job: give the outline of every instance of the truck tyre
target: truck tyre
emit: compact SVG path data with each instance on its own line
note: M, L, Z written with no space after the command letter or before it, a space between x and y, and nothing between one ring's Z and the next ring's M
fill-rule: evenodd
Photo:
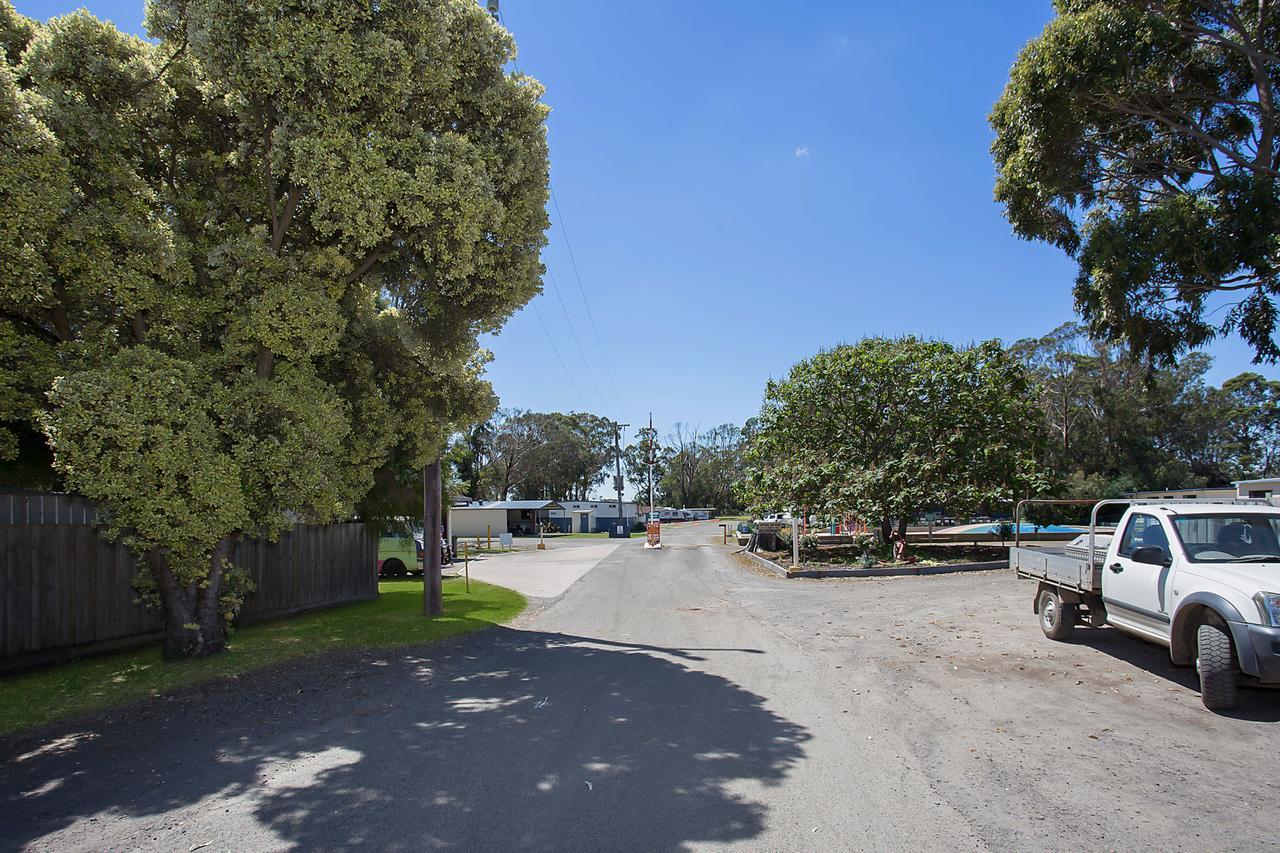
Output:
M402 577L407 575L407 571L404 565L400 560L392 558L383 562L383 575L389 577Z
M1201 624L1197 631L1197 653L1196 664L1200 679L1202 704L1209 710L1230 710L1235 708L1237 701L1237 689L1235 677L1235 666L1230 637L1225 628L1210 624Z
M1046 588L1039 593L1038 609L1041 628L1047 638L1058 641L1065 641L1072 635L1077 617L1077 605L1063 602L1060 595L1054 589Z

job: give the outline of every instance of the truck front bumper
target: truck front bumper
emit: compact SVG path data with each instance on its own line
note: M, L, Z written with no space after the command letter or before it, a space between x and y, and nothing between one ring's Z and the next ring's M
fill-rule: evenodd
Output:
M1274 628L1261 625L1241 623L1230 623L1233 638L1236 642L1240 667L1245 674L1257 678L1260 682L1270 684L1280 684L1280 628Z

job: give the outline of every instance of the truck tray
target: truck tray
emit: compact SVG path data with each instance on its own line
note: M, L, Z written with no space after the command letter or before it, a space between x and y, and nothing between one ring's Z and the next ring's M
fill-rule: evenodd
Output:
M1010 547L1010 565L1020 577L1041 580L1058 586L1083 592L1096 592L1101 590L1101 579L1102 561L1097 559L1096 552L1094 561L1086 560L1082 552L1080 557L1056 553L1034 548Z
M1085 560L1089 549L1089 534L1083 534L1066 544L1064 551L1067 556L1081 560ZM1097 567L1102 567L1112 539L1112 534L1096 534L1094 538L1093 560Z

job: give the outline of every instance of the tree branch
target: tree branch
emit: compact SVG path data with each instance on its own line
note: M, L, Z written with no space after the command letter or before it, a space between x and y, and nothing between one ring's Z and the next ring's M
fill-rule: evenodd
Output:
M352 273L351 273L344 279L343 284L348 285L352 284L358 280L371 269L385 255L386 249L386 242L376 247L365 257Z
M65 342L59 335L43 326L33 318L7 310L0 310L0 318L25 327L28 331L40 336L48 342L55 344Z
M272 198L272 208L273 230L271 246L272 252L278 255L281 251L285 236L301 194L301 188L291 185L285 200L285 208L278 222L275 218L274 192L270 192Z

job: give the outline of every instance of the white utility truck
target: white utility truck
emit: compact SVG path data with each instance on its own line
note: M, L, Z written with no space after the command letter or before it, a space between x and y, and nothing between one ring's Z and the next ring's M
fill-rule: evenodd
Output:
M1235 706L1237 681L1258 685L1280 685L1280 508L1265 500L1107 500L1094 502L1089 529L1057 553L1047 548L1023 547L1019 537L1010 551L1010 565L1020 577L1039 581L1033 607L1047 638L1066 641L1076 624L1107 625L1167 647L1174 665L1194 665L1199 674L1202 702L1207 709L1228 710ZM1116 525L1099 525L1100 510L1124 511ZM1063 501L1023 501L1015 514L1015 531L1021 532L1019 520L1024 503L1070 503Z

